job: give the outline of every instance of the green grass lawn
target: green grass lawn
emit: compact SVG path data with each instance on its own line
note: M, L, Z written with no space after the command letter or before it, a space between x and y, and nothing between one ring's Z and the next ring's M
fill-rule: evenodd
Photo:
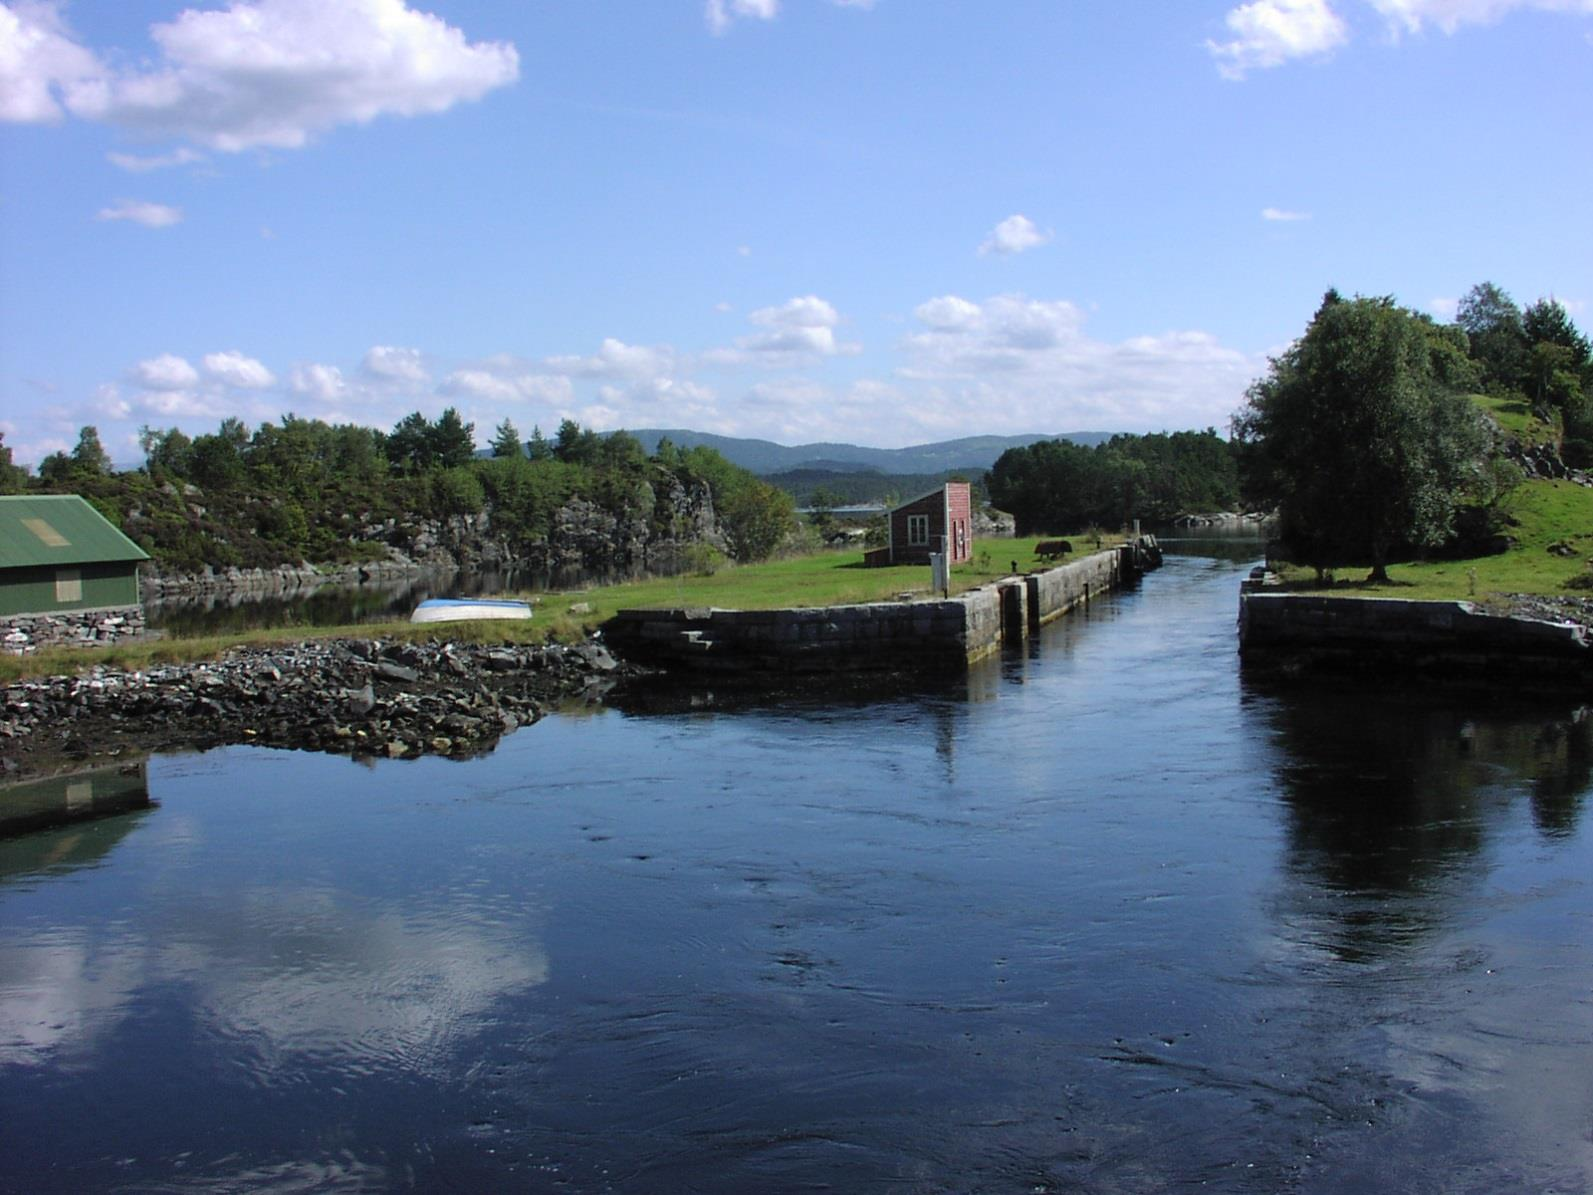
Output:
M1471 400L1494 420L1504 432L1529 445L1537 444L1553 440L1554 432L1551 426L1533 415L1529 405L1517 398L1508 399L1494 396L1476 394L1470 396Z
M184 639L174 638L102 648L58 648L23 657L0 656L0 684L27 677L81 672L97 664L132 670L215 658L234 646L267 646L316 638L345 637L424 640L441 637L460 642L514 643L579 640L621 609L697 606L750 609L839 605L891 599L902 594L929 597L930 577L928 566L863 568L861 549L825 552L745 566L726 566L711 575L655 579L560 593L524 593L516 595L536 603L531 622L468 622L416 625L400 622L335 626L297 626ZM1018 572L1050 566L1033 553L1037 538L975 542L973 561L953 569L953 594L1009 574L1014 563ZM1097 550L1093 536L1071 536L1075 559ZM1112 546L1122 539L1108 536L1101 543Z
M1394 597L1427 599L1478 598L1507 593L1558 594L1589 591L1568 589L1566 582L1589 571L1588 561L1593 555L1593 490L1565 481L1528 481L1512 497L1511 510L1519 525L1508 530L1517 542L1504 554L1454 561L1406 562L1389 566L1391 584L1372 586L1362 580L1365 570L1340 570L1340 576L1354 575L1327 588L1317 586L1310 569L1292 568L1284 574L1289 590L1332 593L1345 596ZM1568 558L1548 551L1555 544L1567 544L1575 553Z

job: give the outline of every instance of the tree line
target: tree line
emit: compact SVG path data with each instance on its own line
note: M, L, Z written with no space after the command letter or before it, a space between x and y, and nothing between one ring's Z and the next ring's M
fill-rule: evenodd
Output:
M357 561L380 558L386 551L360 533L375 523L489 513L493 531L518 549L549 542L560 508L584 500L621 519L644 520L653 534L675 538L692 536L671 496L706 488L733 557L746 561L764 559L779 547L795 522L790 497L705 446L683 450L664 440L651 455L628 433L601 434L566 419L549 440L537 428L525 441L507 418L495 429L490 457L477 458L473 426L450 407L434 420L414 411L388 431L286 415L253 428L229 416L213 432L191 436L177 428L140 430L145 463L138 469L115 471L94 427L82 427L76 447L44 458L34 478L15 464L0 438L0 492L76 492L84 495L166 567L189 572L207 566L271 567L280 563Z
M1588 463L1593 367L1589 344L1557 300L1539 300L1522 313L1499 287L1484 282L1467 293L1447 326L1398 304L1392 297L1345 297L1330 289L1300 339L1270 364L1267 374L1252 385L1232 426L1247 499L1278 511L1280 548L1287 559L1324 571L1335 566L1370 566L1372 580L1387 580L1386 564L1400 556L1455 549L1472 554L1508 524L1507 497L1522 475L1497 450L1497 431L1468 395L1480 392L1519 401L1554 428L1568 464Z
M1013 515L1018 535L1070 532L1093 525L1119 528L1138 518L1150 522L1169 522L1180 514L1234 509L1239 499L1239 480L1234 452L1214 430L1116 436L1091 448L1060 439L1005 451L985 477L992 505Z

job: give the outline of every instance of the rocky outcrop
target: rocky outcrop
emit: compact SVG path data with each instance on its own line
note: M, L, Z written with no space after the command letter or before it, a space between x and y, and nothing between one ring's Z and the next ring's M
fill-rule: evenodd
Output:
M1526 478L1544 480L1568 480L1583 486L1593 486L1593 474L1567 466L1554 446L1548 443L1524 444L1513 437L1503 441L1502 450L1505 457L1520 468Z
M130 671L98 667L82 675L17 682L0 690L0 772L17 777L50 771L61 766L159 750L244 743L372 757L409 758L430 754L460 757L490 751L504 733L539 720L549 702L598 699L628 671L597 641L574 646L486 645L344 639L234 650L219 661Z
M553 513L547 537L528 542L507 516L490 506L480 512L439 518L388 518L359 525L351 542L380 546L383 558L350 564L314 565L304 562L260 569L208 568L196 573L166 572L153 560L141 568L142 597L149 602L184 600L219 594L277 595L303 593L325 585L351 585L421 574L527 573L554 576L576 572L603 575L667 571L695 544L729 551L707 484L688 487L673 479L662 491L644 482L620 515L588 499L573 498Z

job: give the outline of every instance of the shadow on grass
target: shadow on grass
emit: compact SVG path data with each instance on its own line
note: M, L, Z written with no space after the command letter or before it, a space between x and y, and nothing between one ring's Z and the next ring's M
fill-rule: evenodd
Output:
M1274 588L1284 592L1363 592L1393 591L1418 588L1415 582L1393 579L1382 581L1374 581L1368 578L1352 579L1335 579L1319 582L1312 578L1297 578L1284 581Z

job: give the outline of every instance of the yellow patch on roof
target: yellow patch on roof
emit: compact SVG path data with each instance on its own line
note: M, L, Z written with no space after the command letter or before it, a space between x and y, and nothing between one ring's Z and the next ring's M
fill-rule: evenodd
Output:
M45 520L38 518L22 518L21 523L37 537L41 542L50 547L63 547L70 546L70 542Z

